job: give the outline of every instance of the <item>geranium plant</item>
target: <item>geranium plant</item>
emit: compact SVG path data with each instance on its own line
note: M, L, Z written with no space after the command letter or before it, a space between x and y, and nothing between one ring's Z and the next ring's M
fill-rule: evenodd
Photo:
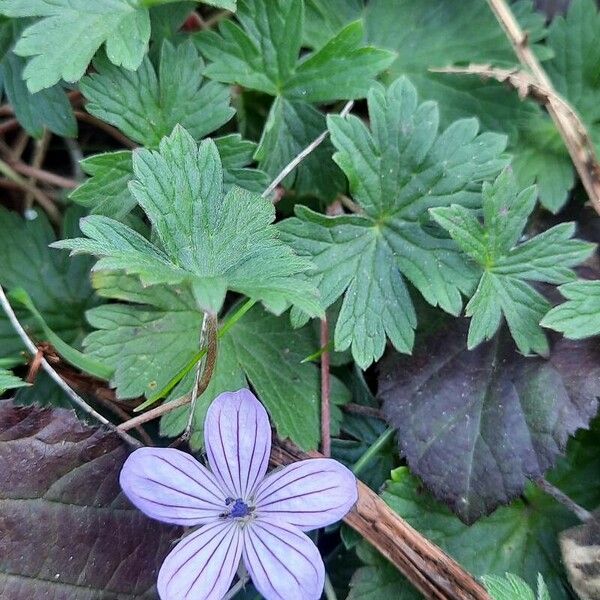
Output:
M0 471L0 597L10 600L53 598L197 600L378 600L428 598L593 597L600 461L597 413L600 394L600 281L597 249L600 208L599 10L594 0L203 0L0 0Z

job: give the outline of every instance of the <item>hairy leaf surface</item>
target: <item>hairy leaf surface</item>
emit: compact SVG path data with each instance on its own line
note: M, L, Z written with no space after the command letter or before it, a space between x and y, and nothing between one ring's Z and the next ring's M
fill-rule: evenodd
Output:
M457 121L442 133L438 133L438 110L434 102L418 104L416 90L408 80L401 77L386 90L374 86L368 97L371 131L356 117L329 116L328 124L336 151L334 158L348 178L352 196L361 209L361 214L327 217L299 206L295 218L284 221L279 227L285 239L317 265L317 270L310 274L320 289L324 305L329 306L343 294L344 298L335 331L335 346L339 351L351 347L354 359L364 369L383 354L387 336L398 350L409 353L413 346L416 317L405 279L411 282L430 304L438 305L448 312L458 315L462 306L461 294L470 290L474 282L472 269L465 262L452 241L445 238L432 225L428 218L427 208L459 202L464 205L477 205L480 201L481 181L497 173L504 163L501 157L505 141L503 136L489 133L479 134L476 120Z

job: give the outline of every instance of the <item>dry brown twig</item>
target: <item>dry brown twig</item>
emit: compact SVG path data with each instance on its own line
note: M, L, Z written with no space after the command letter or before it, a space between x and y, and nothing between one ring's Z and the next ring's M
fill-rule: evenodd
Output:
M359 533L404 574L411 583L428 598L436 600L492 600L480 583L454 560L414 529L388 506L378 495L358 480L359 497L357 504L344 520L347 524ZM271 455L271 463L275 466L280 466L308 458L316 458L322 456L318 453L304 453L290 444L275 440Z
M488 0L488 4L503 28L517 55L522 65L530 71L537 91L542 93L537 97L538 101L543 98L543 103L554 122L567 148L573 163L585 188L594 209L600 215L600 167L595 150L586 129L578 115L568 103L557 94L549 78L529 45L527 34L523 31L505 0Z

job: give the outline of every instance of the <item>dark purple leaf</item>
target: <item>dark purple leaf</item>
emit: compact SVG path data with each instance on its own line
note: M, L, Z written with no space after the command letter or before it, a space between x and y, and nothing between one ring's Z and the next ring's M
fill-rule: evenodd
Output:
M449 505L464 522L470 523L521 494L527 479L541 476L564 450L569 435L588 424L597 411L600 392L600 349L594 340L573 341L562 339L555 343L549 359L525 358L516 351L510 339L502 332L493 340L470 351L466 350L466 324L458 320L454 325L431 337L410 357L392 354L382 364L378 390L384 402L383 408L388 421L397 428L400 448L413 472L418 475L437 498Z
M77 420L73 412L65 409L42 409L35 407L16 407L8 400L0 401L0 568L0 598L8 600L127 600L156 598L155 584L157 571L172 542L181 534L181 530L152 521L131 506L120 492L117 475L129 451L115 434L86 426Z

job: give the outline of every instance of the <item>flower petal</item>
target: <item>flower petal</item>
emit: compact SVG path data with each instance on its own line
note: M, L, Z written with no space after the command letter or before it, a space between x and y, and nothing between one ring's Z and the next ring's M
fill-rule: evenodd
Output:
M251 525L244 528L244 546L243 555L245 565L257 590L268 600L320 600L324 584L324 564L317 548L309 538L298 529L283 522L257 519Z
M171 552L164 561L159 573L157 585L161 600L220 600L228 590L238 567L242 549L242 535L237 523L230 521L220 521L205 526L183 539Z
M271 446L271 431L267 414L263 406L249 390L242 389L238 391L222 393L213 401L208 410L204 426L205 447L211 469L231 497L246 499L265 475L267 469Z
M120 474L120 485L124 492L132 503L150 517L166 522L188 526L206 523L216 520L225 508L225 496L214 476L203 466L190 455L175 449L159 448L142 448L133 452L126 460Z
M348 469L333 459L309 459L292 464L272 473L262 481L255 493L256 517L277 518L306 531L326 526L339 520L350 510L357 500L358 495L356 478Z

